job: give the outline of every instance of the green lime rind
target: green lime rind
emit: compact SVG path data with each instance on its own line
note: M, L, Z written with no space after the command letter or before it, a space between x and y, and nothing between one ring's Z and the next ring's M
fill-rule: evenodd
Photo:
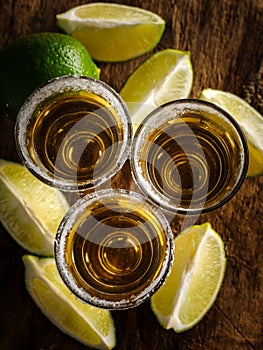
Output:
M27 97L38 87L53 78L65 75L82 75L99 79L98 69L84 46L77 40L65 34L57 33L36 33L18 39L5 48L0 53L0 74L1 78L0 91L0 110L9 118L16 119L17 114L19 109Z

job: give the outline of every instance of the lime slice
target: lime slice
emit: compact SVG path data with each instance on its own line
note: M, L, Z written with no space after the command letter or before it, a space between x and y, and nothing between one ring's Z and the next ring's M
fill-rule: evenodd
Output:
M173 100L187 98L191 92L193 80L193 71L189 52L180 51L171 49L166 49L156 53L143 63L130 75L120 92L120 94L128 106L131 115L135 130L145 117L155 108L165 103Z
M24 255L23 260L25 267L25 280L28 291L31 296L42 312L60 329L65 333L88 346L100 349L112 349L115 345L115 329L114 322L109 311L97 308L91 305L85 304L74 296L67 288L60 277L56 267L54 258L40 258L30 255Z
M191 328L200 321L215 301L224 277L226 261L223 241L218 234L214 231L209 223L204 223L206 224L193 226L187 229L175 238L175 258L171 273L163 287L151 298L151 307L157 318L162 326L168 329L172 328L177 332L181 332Z
M199 98L213 103L219 106L227 111L239 124L243 130L246 136L248 144L249 152L249 165L247 175L251 177L261 175L263 174L263 116L258 113L255 109L244 100L237 96L231 93L219 90L211 89L204 89L201 93Z
M86 47L92 58L98 61L115 62L128 60L140 56L154 48L159 42L165 27L165 21L158 15L140 8L124 5L105 3L95 3L74 7L63 13L57 15L57 25L65 32L76 38Z
M30 252L42 255L53 255L54 238L59 224L69 207L68 203L63 194L55 189L44 184L37 179L22 165L8 161L0 160L0 219L3 225L10 234L22 247Z

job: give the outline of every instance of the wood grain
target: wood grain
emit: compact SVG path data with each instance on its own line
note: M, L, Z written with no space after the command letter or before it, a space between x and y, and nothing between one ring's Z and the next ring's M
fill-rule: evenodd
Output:
M263 229L263 176L253 179L246 179L238 194L226 205L213 213L203 215L198 219L198 223L210 221L215 230L219 232L223 238L226 246L227 262L226 276L216 302L201 322L191 330L181 334L165 330L160 326L152 313L148 302L134 309L126 311L113 312L117 333L117 350L133 349L140 350L168 350L172 349L181 350L258 350L263 349ZM166 20L166 28L162 39L155 51L166 48L173 48L190 51L194 70L194 81L192 97L197 97L203 88L208 87L226 90L234 93L250 102L259 112L263 114L263 48L262 44L263 30L263 0L231 0L213 1L209 0L169 1L162 0L138 1L115 1L137 6L156 12ZM0 301L0 348L4 350L18 350L22 349L35 350L83 350L87 348L62 333L40 312L27 293L24 283L24 271L21 257L25 252L10 237L4 229L0 226L0 274L1 278ZM55 21L55 15L73 6L89 2L70 0L0 0L0 49L22 35L44 31L58 31ZM118 90L132 71L153 52L134 60L117 64L100 64L102 79ZM0 116L0 158L18 161L13 135L13 123ZM128 165L115 180L115 186L131 186L127 183ZM180 230L181 220L175 220L172 225L175 233Z

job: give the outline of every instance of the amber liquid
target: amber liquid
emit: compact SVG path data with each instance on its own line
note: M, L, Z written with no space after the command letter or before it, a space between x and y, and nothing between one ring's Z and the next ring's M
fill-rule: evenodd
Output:
M114 202L109 198L103 201L95 201L90 209L80 217L76 221L67 239L65 254L66 263L77 285L85 290L93 297L97 297L103 300L113 302L119 302L123 300L131 300L137 296L154 281L161 271L167 252L167 235L159 221L146 210L143 204L132 204L123 199Z
M140 160L143 174L148 180L167 200L172 202L177 207L182 207L187 208L191 206L203 208L221 200L233 186L236 178L235 174L238 170L239 162L239 154L236 150L239 145L234 142L230 131L219 128L206 118L199 118L188 116L176 119L151 133L140 154Z
M116 113L109 103L99 96L92 93L82 91L77 93L65 93L54 97L43 103L35 114L32 128L29 128L28 135L29 151L36 164L54 178L60 180L80 184L87 182L93 183L94 178L100 177L111 169L123 138L123 132L121 123Z

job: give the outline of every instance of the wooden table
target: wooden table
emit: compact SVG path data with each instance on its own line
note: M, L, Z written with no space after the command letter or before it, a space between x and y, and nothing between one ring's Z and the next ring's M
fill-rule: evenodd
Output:
M191 350L213 350L217 349L234 350L263 349L263 219L263 176L252 179L247 179L238 194L226 205L213 213L204 215L199 218L198 223L210 221L215 229L221 234L226 246L227 262L226 276L216 302L201 322L191 330L181 334L165 330L160 326L152 313L148 302L134 309L113 313L117 331L117 350L135 349L140 350ZM263 113L263 48L262 44L263 32L263 0L210 0L169 1L161 0L139 1L115 1L138 6L157 12L166 20L166 29L162 39L155 51L166 48L173 48L190 51L194 72L194 81L192 97L197 97L202 89L206 87L216 88L233 92L251 103L259 112ZM1 277L0 300L0 349L5 350L79 350L87 348L61 332L41 313L29 296L24 286L24 270L21 257L25 252L13 241L4 229L0 226L0 273ZM55 15L71 7L86 2L71 0L4 0L0 0L0 47L4 47L14 39L23 35L43 31L58 31L55 21ZM135 67L149 56L152 52L140 58L122 64L99 64L102 79L118 90ZM1 117L0 132L0 158L18 161L13 138L13 124Z

